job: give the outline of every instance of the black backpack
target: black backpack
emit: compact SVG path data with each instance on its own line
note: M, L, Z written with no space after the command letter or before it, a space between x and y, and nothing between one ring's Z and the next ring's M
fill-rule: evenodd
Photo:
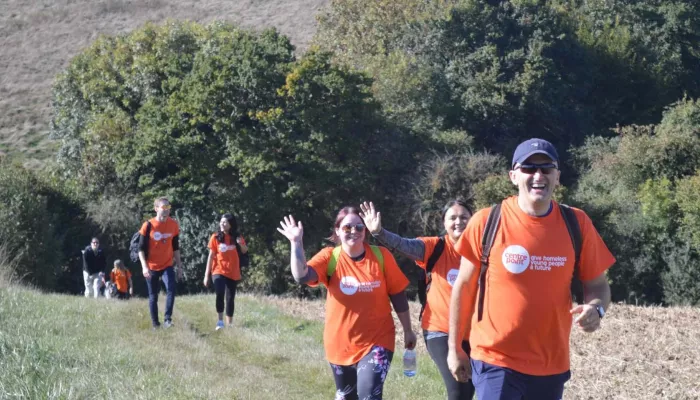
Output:
M431 273L437 261L443 252L445 245L445 241L444 237L440 237L434 248L432 253L426 265L425 270L421 268L419 271L419 278L417 283L418 289L418 298L421 305L421 309L419 315L419 320L421 320L427 301L427 293L430 288L432 279L431 277Z
M139 262L139 252L140 232L138 231L132 235L129 246L130 258L132 262L137 263ZM146 234L145 236L146 244L144 251L146 260L148 257L148 241L150 238L150 233L152 225L151 225L150 221L147 221Z
M484 299L486 271L488 267L489 256L500 221L501 213L501 203L493 206L489 214L484 231L482 239L482 256L480 261L481 265L479 279L478 314L478 321L481 321L483 314L483 305ZM566 224L572 243L575 253L575 262L571 287L572 296L573 300L580 304L583 300L583 292L582 285L578 277L580 258L582 243L582 237L579 224L574 211L568 206L564 204L559 204L559 209Z

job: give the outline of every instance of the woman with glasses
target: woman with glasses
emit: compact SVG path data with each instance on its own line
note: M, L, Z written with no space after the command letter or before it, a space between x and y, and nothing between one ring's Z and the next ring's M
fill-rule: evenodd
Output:
M323 284L327 287L326 314L324 333L324 349L332 370L336 386L336 400L381 399L385 380L395 349L395 327L391 312L392 304L403 327L405 348L414 349L417 337L412 330L407 298L404 291L409 282L398 266L394 258L387 249L369 245L364 222L357 207L344 207L337 215L330 240L338 246L323 249L310 260L306 260L303 245L303 225L291 216L285 217L278 229L291 243L291 272L297 282L311 286Z
M471 381L459 382L452 375L447 365L449 321L449 305L453 286L459 271L461 257L454 248L472 215L472 211L464 201L452 200L445 205L442 211L443 228L446 233L444 236L420 237L413 239L404 238L383 228L381 224L381 216L372 202L361 204L362 216L370 233L382 243L388 247L415 261L419 267L425 269L431 263L433 268L424 278L428 286L425 308L421 310L421 325L427 349L441 374L446 387L449 400L461 400L472 399L475 390ZM462 342L462 347L469 355L469 327L467 327L465 336ZM476 286L470 288L470 293L476 294Z
M241 267L244 256L248 250L243 236L239 233L236 219L231 213L225 213L219 221L220 230L212 234L208 245L209 252L203 284L207 288L211 276L216 294L215 303L218 319L215 330L224 328L223 314L224 310L224 295L226 299L226 324L231 328L234 309L234 301L238 282L241 278Z

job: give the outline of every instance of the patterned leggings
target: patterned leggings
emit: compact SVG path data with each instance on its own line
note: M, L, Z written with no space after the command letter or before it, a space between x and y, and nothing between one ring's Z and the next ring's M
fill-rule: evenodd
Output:
M383 387L394 353L380 346L373 346L369 353L362 358L359 362L353 365L345 366L330 364L332 369L337 391L336 390L335 400L382 400Z

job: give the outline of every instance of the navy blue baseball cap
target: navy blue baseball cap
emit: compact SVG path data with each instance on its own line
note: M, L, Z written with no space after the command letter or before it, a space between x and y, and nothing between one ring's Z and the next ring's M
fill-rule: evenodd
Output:
M512 168L517 164L521 164L529 157L536 154L542 154L548 156L553 161L558 162L559 158L558 154L554 146L548 141L543 139L533 138L528 140L527 140L518 145L514 153L511 166Z

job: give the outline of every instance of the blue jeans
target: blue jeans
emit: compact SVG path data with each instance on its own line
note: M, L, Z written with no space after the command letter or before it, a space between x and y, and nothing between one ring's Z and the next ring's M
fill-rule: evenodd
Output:
M471 358L472 380L476 389L477 399L482 400L562 400L565 382L569 380L571 375L570 371L555 375L541 376L528 375L506 368L497 366L477 360Z
M158 306L157 302L160 289L160 282L161 276L166 289L167 296L166 299L166 306L164 318L166 321L171 320L174 304L176 281L173 265L163 270L157 271L149 270L150 274L150 278L146 280L149 296L149 308L153 326L156 327L161 325L158 318Z

